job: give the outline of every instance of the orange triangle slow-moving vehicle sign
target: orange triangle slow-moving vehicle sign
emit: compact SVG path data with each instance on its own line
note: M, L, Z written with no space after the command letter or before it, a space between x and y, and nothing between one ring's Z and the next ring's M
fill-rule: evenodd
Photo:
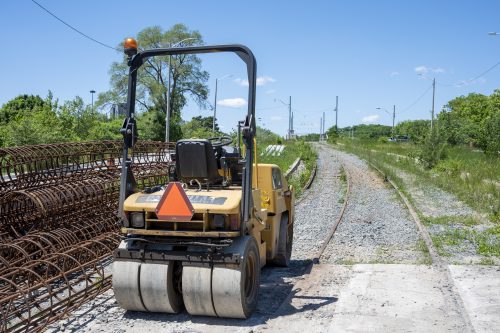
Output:
M184 190L179 182L170 182L164 192L156 208L156 213L159 220L178 221L190 221L194 213L194 209Z

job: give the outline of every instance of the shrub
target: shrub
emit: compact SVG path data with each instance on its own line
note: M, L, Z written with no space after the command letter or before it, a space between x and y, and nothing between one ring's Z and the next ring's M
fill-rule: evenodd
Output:
M445 153L446 141L445 137L441 134L436 123L428 136L426 137L418 158L419 160L426 168L431 169L441 160L445 158Z

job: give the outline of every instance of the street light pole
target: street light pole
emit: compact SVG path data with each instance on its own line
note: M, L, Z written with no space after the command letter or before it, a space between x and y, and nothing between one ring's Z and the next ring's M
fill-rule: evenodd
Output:
M217 96L218 84L218 80L216 77L215 85L215 89L214 106L213 123L213 135L215 135L216 118L217 104Z
M217 102L218 85L218 81L219 79L221 80L232 77L234 76L232 74L228 74L220 78L216 78L215 85L214 104L213 108L214 112L213 117L213 134L215 135L216 120Z
M287 138L288 140L292 139L293 133L294 132L293 127L293 115L291 105L291 96L289 96L289 103L286 103L280 99L276 99L274 100L275 102L278 101L282 103L284 105L288 106L289 116L289 120L288 125L289 125L288 129Z
M394 138L394 134L395 120L395 115L396 109L395 105L393 105L392 120L392 128L391 132L392 134L392 138ZM391 114L387 109L379 107L375 108L378 110L382 110L386 112L387 114L391 115Z
M167 96L167 104L165 122L166 120L165 129L165 142L169 142L170 137L169 136L170 111L170 103L171 75L171 60L172 56L170 54L169 56L167 68L168 72ZM193 40L197 38L186 38L174 44L170 44L170 48L175 47L182 43L183 42L189 40Z
M336 104L335 111L336 115L335 122L335 130L338 134L338 96L336 96Z
M396 107L397 106L393 105L393 115L392 130L392 136L394 139L395 135L394 131L395 123L395 117Z
M91 99L92 103L91 101L92 108L92 112L94 109L94 104L93 99L94 93L97 91L93 90L90 90L91 96L92 96Z
M431 131L433 130L434 114L435 97L435 77L433 80L433 88L432 103L431 120Z

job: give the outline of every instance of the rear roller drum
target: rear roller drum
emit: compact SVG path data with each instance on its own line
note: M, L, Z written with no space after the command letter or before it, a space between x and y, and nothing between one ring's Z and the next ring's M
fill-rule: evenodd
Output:
M217 315L221 317L240 318L248 318L256 307L260 282L260 258L256 241L253 237L245 237L239 246L242 257L242 261L237 269L231 269L223 267L214 267L212 278L212 291L214 308Z
M283 213L281 217L280 224L280 230L278 239L278 243L277 252L275 257L272 261L274 265L284 267L288 267L290 264L292 250L293 238L293 224L289 225L289 217L288 213Z

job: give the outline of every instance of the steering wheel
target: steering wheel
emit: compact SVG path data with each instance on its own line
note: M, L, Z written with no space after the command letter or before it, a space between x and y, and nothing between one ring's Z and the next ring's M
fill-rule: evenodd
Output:
M224 146L230 145L232 142L233 141L231 137L227 136L221 136L217 137L213 137L206 139L209 140L214 148L218 148Z

